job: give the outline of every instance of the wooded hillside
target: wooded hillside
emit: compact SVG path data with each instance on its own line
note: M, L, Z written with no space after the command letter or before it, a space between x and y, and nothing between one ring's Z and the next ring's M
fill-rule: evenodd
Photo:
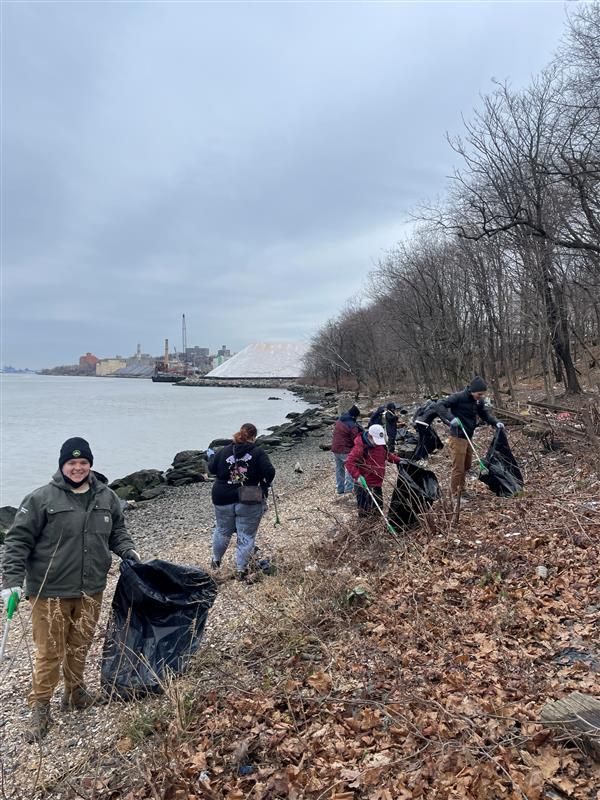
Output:
M306 365L307 375L339 388L354 386L376 392L410 385L429 392L458 387L473 374L482 374L495 386L511 392L516 375L542 374L548 399L553 399L555 383L563 383L568 393L580 393L582 374L590 386L596 381L600 330L600 5L591 4L570 15L562 48L551 64L522 91L497 82L495 90L486 96L461 133L448 139L461 161L441 202L414 212L419 224L411 238L401 243L381 261L371 274L363 298L350 300L342 313L327 322L313 339ZM575 367L576 357L581 359L582 372Z

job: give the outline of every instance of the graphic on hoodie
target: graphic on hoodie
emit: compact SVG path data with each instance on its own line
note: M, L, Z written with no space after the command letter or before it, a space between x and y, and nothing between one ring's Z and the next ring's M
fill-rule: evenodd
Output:
M230 478L228 483L233 484L243 484L246 480L248 469L248 462L252 459L252 455L247 452L240 458L236 458L234 453L225 459L229 466L229 474Z

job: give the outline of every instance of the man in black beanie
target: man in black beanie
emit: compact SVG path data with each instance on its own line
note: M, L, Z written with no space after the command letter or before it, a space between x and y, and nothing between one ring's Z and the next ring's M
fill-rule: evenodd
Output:
M36 656L29 699L33 714L24 735L28 742L40 741L47 733L51 723L50 700L58 683L61 663L65 687L62 703L63 710L86 708L95 701L84 685L85 664L100 612L102 597L111 563L111 550L123 559L140 560L131 537L126 528L119 498L108 486L97 479L92 471L93 454L87 441L79 436L66 440L59 451L59 467L49 484L35 490L22 501L13 524L6 535L1 596L5 606L13 595L20 601L24 582L26 594L32 605L31 618Z
M439 417L450 425L450 435L449 444L452 456L451 493L453 497L465 497L464 488L466 472L470 469L472 461L472 451L465 434L472 439L477 423L477 416L488 424L499 428L504 427L503 423L498 421L487 409L484 402L484 398L487 391L487 383L479 376L475 376L467 387L462 391L449 396L439 401L435 408Z

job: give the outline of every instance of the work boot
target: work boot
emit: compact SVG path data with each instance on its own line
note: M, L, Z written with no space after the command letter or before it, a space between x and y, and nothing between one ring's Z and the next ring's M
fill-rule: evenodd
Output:
M29 743L40 742L47 734L52 721L50 710L50 705L49 701L43 701L41 702L36 702L32 709L32 713L29 723L24 730L24 738Z
M89 692L84 685L73 688L71 691L65 690L61 704L61 708L63 711L74 710L82 710L94 705L96 701L96 697Z

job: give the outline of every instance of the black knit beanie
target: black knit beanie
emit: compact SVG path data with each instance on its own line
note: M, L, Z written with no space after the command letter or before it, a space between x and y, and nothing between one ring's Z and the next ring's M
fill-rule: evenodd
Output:
M472 393L479 392L483 392L487 391L487 385L485 381L479 376L475 376L472 380L468 387L468 391Z
M87 441L80 437L74 437L65 441L61 448L59 458L59 470L68 460L81 458L88 460L91 467L93 464L93 455Z
M354 405L348 410L348 414L352 417L356 419L360 416L360 412L359 408L355 405Z

